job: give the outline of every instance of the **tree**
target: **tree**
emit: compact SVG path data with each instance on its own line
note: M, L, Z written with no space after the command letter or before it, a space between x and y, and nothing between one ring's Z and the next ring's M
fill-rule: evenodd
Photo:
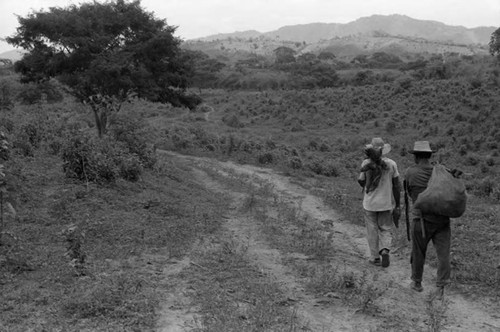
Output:
M323 51L318 55L318 59L323 60L333 60L337 57L331 52L327 51Z
M192 72L189 76L191 85L196 86L200 88L207 85L211 84L217 80L217 75L215 75L227 65L215 59L211 58L206 54L201 51L184 50L182 56L185 61L189 66Z
M108 118L111 113L119 111L122 104L133 94L141 98L157 102L169 102L177 106L195 107L200 100L186 94L190 71L180 49L181 40L173 35L177 27L168 26L165 20L155 18L153 13L146 12L141 6L140 0L129 2L122 0L116 0L103 3L95 1L78 5L71 5L65 8L52 7L47 11L32 12L25 17L18 17L19 25L16 32L13 36L6 38L7 42L28 51L20 61L15 64L15 70L22 74L22 82L41 82L54 77L67 86L79 101L89 104L94 112L99 137L106 132Z
M283 64L295 62L295 58L294 56L296 52L292 49L284 46L277 47L274 51L276 58L275 62L278 64Z
M491 36L489 44L489 48L490 54L494 56L495 56L495 54L500 61L500 28L499 28L493 32Z
M310 52L306 52L298 56L298 58L299 62L308 63L312 64L318 61L316 55Z

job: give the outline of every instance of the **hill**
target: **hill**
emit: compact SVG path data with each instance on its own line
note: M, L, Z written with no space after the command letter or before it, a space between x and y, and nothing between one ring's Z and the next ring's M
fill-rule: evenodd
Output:
M461 26L451 26L437 21L421 20L416 19L403 15L393 14L395 15L375 15L361 18L349 23L344 24L336 23L315 23L285 26L273 31L262 33L253 30L247 31L213 35L198 39L196 40L211 41L218 39L235 38L254 38L262 36L267 38L310 43L314 43L324 40L341 37L346 37L360 35L371 35L375 32L396 36L401 36L417 38L422 38L431 41L443 42L457 44L472 44L487 45L490 39L491 34L497 27L486 27L468 28Z
M470 29L462 26L451 26L435 21L418 20L402 15L372 15L346 24L332 23L319 23L285 26L273 31L262 33L252 30L247 31L213 35L193 40L188 40L183 44L187 48L202 51L214 57L227 56L231 57L251 53L264 56L272 56L274 50L281 46L291 47L298 54L309 52L318 54L322 51L331 51L339 58L349 60L360 54L368 54L376 52L386 52L410 59L417 54L435 54L454 53L463 55L488 54L488 43L495 27L479 27Z
M23 52L19 50L14 49L14 50L7 51L2 53L0 53L0 59L8 59L12 61L13 62L17 61L21 59L23 55Z

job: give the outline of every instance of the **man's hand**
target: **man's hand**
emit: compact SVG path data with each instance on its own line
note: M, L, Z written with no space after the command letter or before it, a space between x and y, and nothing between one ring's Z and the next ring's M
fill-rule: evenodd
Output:
M393 222L396 228L400 227L399 226L399 220L401 216L401 212L400 207L397 207L393 209L392 214Z

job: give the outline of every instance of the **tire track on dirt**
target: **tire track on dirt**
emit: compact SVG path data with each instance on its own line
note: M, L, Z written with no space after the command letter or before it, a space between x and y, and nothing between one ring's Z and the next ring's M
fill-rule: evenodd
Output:
M447 293L443 303L428 302L429 292L417 293L408 288L410 281L408 277L410 267L407 257L399 257L392 255L391 266L386 269L375 268L367 265L366 261L368 249L364 237L364 229L348 222L337 212L325 206L320 198L316 197L300 186L290 183L287 177L277 174L272 170L249 165L238 165L231 162L220 162L207 158L189 157L167 152L170 154L189 161L198 179L211 190L229 193L237 203L245 198L244 194L231 191L221 183L209 177L203 168L207 167L226 174L234 172L269 182L277 194L293 206L299 200L299 208L310 217L311 222L319 223L324 222L331 224L330 238L339 249L339 257L332 257L332 263L343 264L356 271L368 273L371 280L377 288L382 290L381 295L375 300L377 307L383 308L383 312L376 318L351 312L344 306L317 306L321 300L305 292L301 285L300 279L282 263L283 257L279 250L271 248L260 236L257 224L239 215L236 210L228 219L226 226L233 234L235 238L248 244L250 254L254 262L282 284L284 290L291 300L303 322L308 322L313 331L368 331L377 326L381 328L389 323L392 317L408 322L407 331L420 331L428 329L432 319L442 320L447 331L500 331L500 320L494 313L490 312L485 304L468 301L459 294ZM430 286L436 270L426 265L425 279Z
M229 194L233 200L233 213L227 216L225 227L238 243L244 243L247 248L247 254L253 264L258 267L275 282L280 285L289 305L293 306L304 330L317 331L367 331L373 323L371 319L359 319L353 320L352 317L355 313L347 307L339 307L321 308L318 304L318 299L306 292L300 282L300 278L294 276L293 272L282 263L284 258L278 249L271 248L263 238L255 221L250 218L241 216L238 211L247 195L237 192L228 190L224 185L211 178L207 173L200 169L194 168L193 170L197 178L205 184L208 189Z

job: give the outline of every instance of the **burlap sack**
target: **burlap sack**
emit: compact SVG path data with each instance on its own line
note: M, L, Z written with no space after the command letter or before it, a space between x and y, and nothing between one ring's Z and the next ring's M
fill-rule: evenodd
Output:
M445 216L452 218L458 218L465 212L466 204L466 193L465 186L460 179L453 177L446 169L443 165L435 165L426 190L420 193L415 203L414 208L418 209L424 214L433 214Z

